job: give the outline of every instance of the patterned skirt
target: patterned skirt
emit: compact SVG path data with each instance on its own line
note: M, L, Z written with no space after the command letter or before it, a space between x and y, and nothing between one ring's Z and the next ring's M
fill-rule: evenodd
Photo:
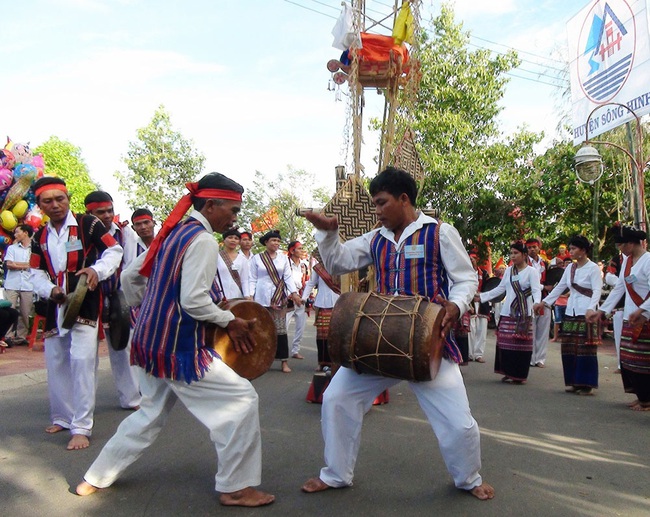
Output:
M523 381L527 379L529 371L533 348L532 320L529 322L527 331L523 336L517 332L517 320L509 316L501 316L496 333L497 339L494 371L516 381Z
M593 324L587 323L584 316L565 316L561 328L561 352L564 376L564 381L566 386L598 388L598 373L597 346L601 344L599 324Z
M317 312L314 324L316 328L316 340L327 340L329 336L330 322L333 309L331 308L317 308Z
M621 371L625 391L629 393L635 393L641 402L646 402L650 401L650 322L646 322L643 326L632 327L626 322L624 322L622 331L620 351Z
M270 314L273 320L276 329L277 335L286 335L287 331L286 320L287 308L283 307L279 309L272 308L270 307L266 307Z

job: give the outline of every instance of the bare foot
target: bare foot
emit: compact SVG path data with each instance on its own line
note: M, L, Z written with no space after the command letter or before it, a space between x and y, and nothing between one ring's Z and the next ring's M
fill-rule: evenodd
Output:
M273 503L275 499L274 495L259 491L251 487L246 488L232 493L223 493L220 497L220 504L227 506L234 506L255 507L267 505Z
M486 483L482 483L482 484L476 487L469 491L469 493L480 500L488 500L494 498L495 493L494 488L490 485Z
M633 411L650 411L650 403L643 403L639 402L639 403L630 407Z
M82 496L87 496L92 494L98 491L99 489L85 481L84 481L78 485L76 489L76 491L77 495Z
M281 371L284 373L289 373L292 371L290 367L288 366L287 362L282 362Z
M640 402L638 399L637 399L632 402L626 403L626 406L631 407L633 407L641 403Z
M67 450L78 450L88 448L90 444L88 437L83 435L74 434L70 440L67 446Z
M306 481L301 488L302 492L311 493L320 492L328 489L333 488L325 483L319 478L311 478Z
M45 432L49 434L54 434L62 431L66 429L65 428L58 424L54 424L45 428Z

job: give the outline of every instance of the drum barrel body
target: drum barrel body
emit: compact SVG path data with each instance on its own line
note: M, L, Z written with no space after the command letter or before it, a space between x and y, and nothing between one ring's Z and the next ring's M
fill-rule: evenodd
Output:
M388 296L375 293L363 293L349 292L341 295L333 310L330 327L329 344L331 360L340 365L353 368L359 373L367 373L413 381L428 381L434 378L439 368L444 346L440 334L441 324L445 311L441 306L419 296Z

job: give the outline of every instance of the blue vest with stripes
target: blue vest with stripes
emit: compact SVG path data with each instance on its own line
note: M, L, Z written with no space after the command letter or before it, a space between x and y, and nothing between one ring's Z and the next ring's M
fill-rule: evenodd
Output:
M447 300L449 293L449 280L441 258L439 239L440 223L428 223L408 237L398 246L378 232L374 235L371 241L371 252L375 266L377 290L380 294L410 296L418 295L426 298L433 302L438 295ZM445 343L444 357L458 363L462 361L460 352L452 335L448 333Z
M132 341L131 362L143 368L150 374L156 377L182 380L188 383L201 379L216 354L212 349L205 347L205 323L194 319L182 308L180 303L181 283L181 272L184 254L189 246L200 233L206 231L200 221L189 217L186 221L176 226L162 244L156 257L143 299L135 327ZM216 304L220 299L216 280L211 287L210 295Z

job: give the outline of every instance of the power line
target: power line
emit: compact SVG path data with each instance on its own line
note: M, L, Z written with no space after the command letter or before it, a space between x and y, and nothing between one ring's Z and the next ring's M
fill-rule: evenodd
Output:
M555 67L534 61L528 60L524 58L518 56L522 62L528 63L548 69L554 70L561 73L565 73L565 69ZM490 51L500 55L506 55L505 53L500 51L479 45L471 42L467 44L477 48ZM511 49L518 53L520 52L515 49Z
M322 12L303 5L298 3L291 0L283 0L286 2L302 8L332 19L337 20L337 17Z
M552 62L556 64L563 64L561 61L547 57L543 56L530 52L522 50L500 43L496 42L477 36L470 34L470 37L496 45L505 47L506 48L517 51L518 53L522 53L530 55L538 58L547 60Z

